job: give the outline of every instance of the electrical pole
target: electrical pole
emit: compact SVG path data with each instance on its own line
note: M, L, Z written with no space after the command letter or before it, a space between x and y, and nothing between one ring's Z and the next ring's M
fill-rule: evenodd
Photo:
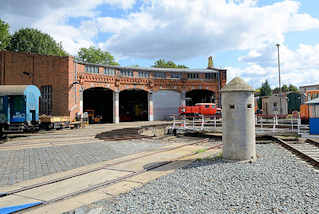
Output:
M278 65L279 81L279 90L280 106L280 116L282 113L282 101L281 103L282 95L281 81L280 70L280 55L279 50L280 44L276 44L278 52Z

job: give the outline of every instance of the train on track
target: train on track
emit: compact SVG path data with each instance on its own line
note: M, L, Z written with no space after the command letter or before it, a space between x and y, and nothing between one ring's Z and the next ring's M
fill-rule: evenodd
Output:
M36 86L32 85L0 85L0 136L10 133L18 133L32 131L37 131L42 128L47 129L56 128L54 129L70 127L71 128L81 126L80 121L70 121L70 117L66 116L51 116L43 115L39 116L39 100L41 96L40 90Z
M198 103L194 105L196 106L180 106L178 109L179 115L189 117L204 115L205 116L214 116L221 115L221 108L218 108L216 104L214 103Z
M30 85L1 85L0 88L0 135L3 135L3 133L30 131L34 131L39 129L39 104L40 90L36 86Z

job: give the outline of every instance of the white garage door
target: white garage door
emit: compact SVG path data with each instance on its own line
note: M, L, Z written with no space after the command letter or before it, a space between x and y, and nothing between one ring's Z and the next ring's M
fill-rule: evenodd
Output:
M178 112L178 107L180 106L181 102L181 95L179 92L168 90L161 90L153 93L153 100L154 116L154 120L167 120L169 119L169 115L176 114L177 116Z

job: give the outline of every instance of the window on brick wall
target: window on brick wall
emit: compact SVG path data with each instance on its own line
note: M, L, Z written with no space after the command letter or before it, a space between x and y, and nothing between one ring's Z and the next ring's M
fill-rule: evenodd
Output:
M40 106L40 114L51 115L52 113L52 86L50 85L46 85L48 86L41 86L40 89L41 93Z
M104 74L110 76L114 76L115 74L115 69L113 68L104 68Z
M133 72L131 71L125 70L121 70L120 73L121 76L126 77L133 77Z
M85 68L85 72L90 73L99 73L99 67L97 66L90 65L86 65Z
M181 77L181 73L172 73L170 74L171 78L178 79L182 78Z
M149 72L138 72L138 76L141 78L149 78Z
M187 75L188 79L199 79L199 74L197 73L188 73Z
M160 78L165 79L166 77L166 73L162 72L154 72L153 75L154 78Z
M205 79L217 79L217 73L206 73L205 75Z

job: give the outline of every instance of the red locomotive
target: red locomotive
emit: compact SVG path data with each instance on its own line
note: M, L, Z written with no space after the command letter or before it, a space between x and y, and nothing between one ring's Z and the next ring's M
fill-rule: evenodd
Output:
M194 105L196 106L180 106L178 110L180 115L191 116L197 116L202 115L207 116L211 116L220 114L221 110L219 107L218 109L215 103L198 103Z

